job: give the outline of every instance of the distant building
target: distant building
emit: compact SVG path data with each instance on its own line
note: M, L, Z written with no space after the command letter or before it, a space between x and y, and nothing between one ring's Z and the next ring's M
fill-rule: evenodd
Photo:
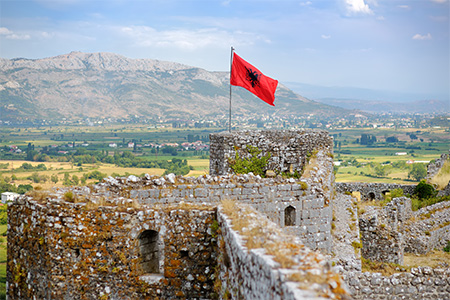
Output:
M2 203L6 203L14 200L20 196L21 195L13 192L5 192L1 194L1 201Z
M407 155L407 152L396 152L395 155L400 156Z

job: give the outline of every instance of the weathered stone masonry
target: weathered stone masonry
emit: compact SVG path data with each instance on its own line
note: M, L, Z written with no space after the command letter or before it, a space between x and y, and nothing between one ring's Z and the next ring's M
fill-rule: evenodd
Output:
M8 207L9 224L8 229L8 294L11 299L162 299L183 298L188 299L211 298L216 262L216 243L210 232L211 225L216 219L216 209L206 206L199 209L186 209L178 207L150 208L128 208L112 203L91 210L86 203L72 203L55 199L40 203L30 199L22 198ZM153 274L148 277L139 245L142 236L150 232L156 232L159 252L155 262L158 268L149 271Z
M324 197L319 197L310 193L310 189L304 189L300 181L280 179L264 179L254 176L247 175L240 177L236 176L202 177L193 180L180 178L176 180L184 183L165 183L164 187L155 185L144 188L132 188L129 192L131 198L137 198L142 205L168 205L182 201L187 201L195 203L208 203L217 205L223 200L234 200L251 205L285 230L301 238L308 247L328 251L331 247L331 223L332 213L331 206L324 204ZM286 212L293 208L295 213L294 222L286 227ZM115 179L110 181L114 184ZM205 178L209 178L208 183Z
M321 130L284 130L280 131L268 130L252 130L254 131L224 132L210 135L210 175L222 175L234 173L229 164L229 158L234 159L236 150L241 157L246 157L249 155L246 149L247 145L255 147L262 151L261 155L271 154L266 170L271 170L277 173L293 173L297 171L301 174L307 162L309 155L321 148L331 154L333 142L327 131Z

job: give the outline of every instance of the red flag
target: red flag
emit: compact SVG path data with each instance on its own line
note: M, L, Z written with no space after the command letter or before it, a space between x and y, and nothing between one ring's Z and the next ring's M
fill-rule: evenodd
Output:
M236 86L240 86L246 89L255 95L262 100L274 107L275 93L277 87L278 81L264 75L256 68L244 60L235 53L233 53L233 57L230 80L230 84Z

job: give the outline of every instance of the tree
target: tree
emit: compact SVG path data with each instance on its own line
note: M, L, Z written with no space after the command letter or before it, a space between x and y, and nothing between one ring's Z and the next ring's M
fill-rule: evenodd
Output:
M418 197L420 199L427 199L436 195L436 192L434 188L431 184L426 183L426 182L427 181L423 180L416 186L415 191L415 193Z
M57 174L53 174L52 176L51 174L51 181L56 184L58 182L58 178Z
M425 178L427 174L427 171L424 165L425 164L418 163L414 163L416 164L413 164L411 169L409 173L408 174L408 178L412 178L411 177L417 181L419 181Z

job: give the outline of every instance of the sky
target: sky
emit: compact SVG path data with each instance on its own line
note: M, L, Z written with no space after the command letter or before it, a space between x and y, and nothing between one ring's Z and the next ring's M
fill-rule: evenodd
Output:
M131 58L146 58L177 62L214 71L229 71L231 45L235 48L236 53L259 69L266 75L285 83L292 82L331 87L351 87L389 91L414 95L412 100L431 99L450 101L449 0L216 0L4 0L0 0L0 58L43 58L66 54L72 51L116 53Z

